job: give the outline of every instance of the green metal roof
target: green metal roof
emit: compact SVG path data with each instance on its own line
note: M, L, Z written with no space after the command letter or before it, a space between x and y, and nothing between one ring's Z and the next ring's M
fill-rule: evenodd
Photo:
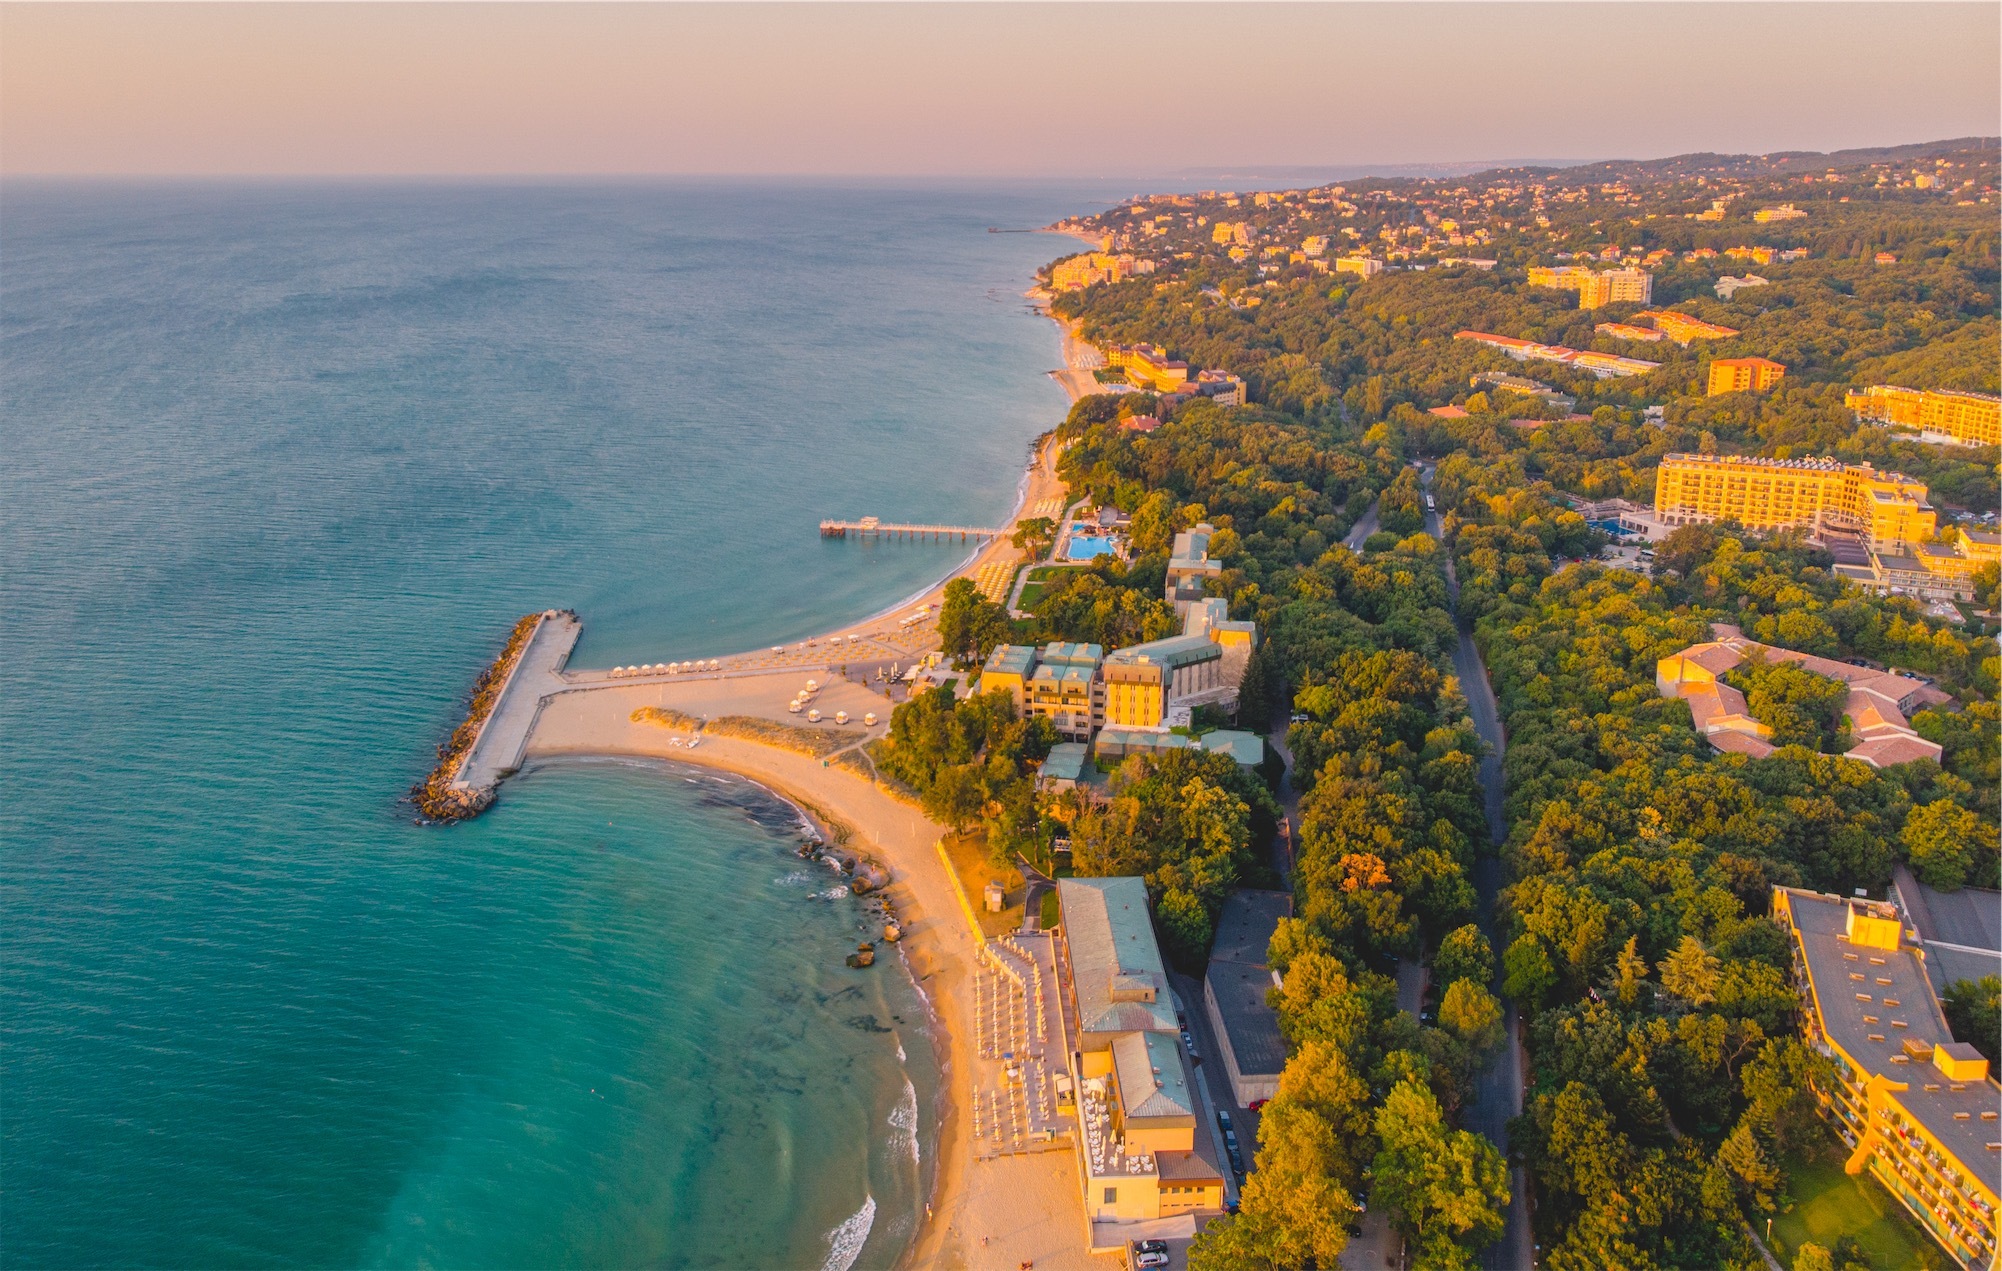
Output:
M1036 662L1036 649L1032 646L999 645L994 648L983 667L983 671L1028 676Z
M1066 742L1053 746L1040 771L1041 776L1048 779L1077 781L1081 778L1088 756L1088 748L1084 743Z

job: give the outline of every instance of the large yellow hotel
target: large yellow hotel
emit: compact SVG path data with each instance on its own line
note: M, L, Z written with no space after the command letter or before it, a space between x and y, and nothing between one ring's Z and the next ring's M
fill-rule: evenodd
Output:
M1908 427L1962 444L1990 446L2002 444L2002 398L1969 392L1908 389L1892 385L1875 385L1846 394L1845 405L1866 420Z
M1660 523L1675 526L1732 518L1750 529L1766 530L1797 527L1854 531L1875 551L1905 554L1934 536L1937 516L1929 503L1927 487L1899 473L1819 459L1785 459L1697 454L1668 454L1659 466L1654 507Z
M1779 887L1773 891L1772 915L1790 934L1806 1044L1830 1060L1832 1080L1818 1079L1813 1084L1820 1107L1849 1150L1846 1173L1869 1174L1896 1198L1966 1271L1989 1271L1997 1265L1997 1189L2002 1186L2002 1091L1977 1048L1951 1034L1926 968L1928 949L1895 905Z

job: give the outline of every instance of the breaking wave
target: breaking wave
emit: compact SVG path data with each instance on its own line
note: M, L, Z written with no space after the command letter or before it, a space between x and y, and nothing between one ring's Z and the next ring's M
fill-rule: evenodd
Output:
M819 1271L849 1271L861 1253L872 1227L877 1208L873 1195L866 1194L861 1208L831 1231L828 1237L830 1249Z

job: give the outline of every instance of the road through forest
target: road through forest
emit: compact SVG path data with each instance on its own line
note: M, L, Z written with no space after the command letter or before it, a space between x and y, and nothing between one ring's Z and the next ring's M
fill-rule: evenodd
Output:
M1503 812L1503 758L1505 737L1486 668L1470 632L1462 625L1454 655L1454 667L1478 733L1489 749L1480 766L1491 842L1498 846L1508 833ZM1522 1111L1524 1061L1515 1007L1504 996L1506 1044L1488 1068L1476 1076L1474 1097L1465 1114L1466 1126L1490 1139L1501 1151L1508 1151L1507 1122ZM1489 1271L1527 1271L1536 1264L1529 1220L1524 1170L1511 1169L1511 1198L1502 1239L1482 1253L1482 1265ZM1502 948L1495 923L1502 873L1499 857L1489 853L1478 860L1475 881L1479 899L1479 923L1499 958ZM1444 546L1442 527L1437 511L1427 511L1427 532ZM1450 596L1457 609L1459 585L1450 555L1445 562ZM1428 467L1424 474L1426 491L1430 492L1433 473ZM1499 964L1493 990L1501 996Z

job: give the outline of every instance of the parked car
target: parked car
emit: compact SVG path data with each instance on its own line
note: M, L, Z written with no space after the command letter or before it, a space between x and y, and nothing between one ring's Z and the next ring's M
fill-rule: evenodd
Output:
M1147 1269L1165 1267L1170 1263L1169 1255L1165 1252L1151 1252L1143 1253L1135 1252L1132 1260L1134 1268Z
M1144 1253L1160 1253L1164 1254L1168 1252L1168 1246L1165 1241L1156 1239L1136 1241L1134 1246L1137 1252Z
M1240 1202L1235 1198L1228 1198L1224 1203L1224 1209L1226 1213L1235 1214L1240 1211Z
M1248 1111L1256 1112L1259 1111L1269 1103L1269 1099L1265 1098L1258 1098L1246 1105Z
M1228 1134L1234 1129L1231 1114L1226 1110L1219 1109L1216 1114L1217 1123L1220 1129Z

